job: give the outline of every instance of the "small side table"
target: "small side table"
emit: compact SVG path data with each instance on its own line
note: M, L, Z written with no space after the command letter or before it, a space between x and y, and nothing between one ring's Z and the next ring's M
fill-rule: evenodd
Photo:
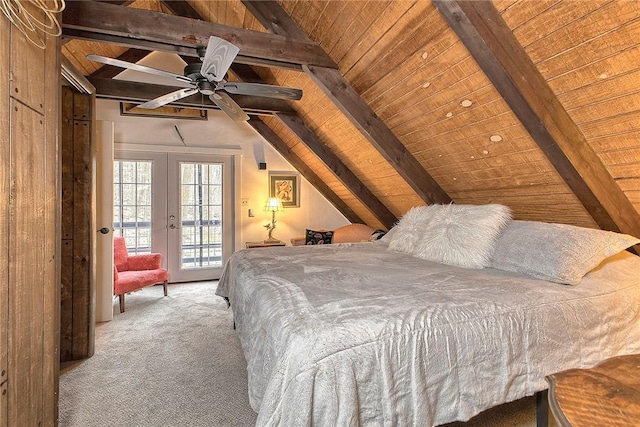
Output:
M262 248L271 247L286 246L285 242L279 241L275 242L271 242L260 241L256 242L246 242L245 245L247 249L252 248Z
M565 427L593 427L636 426L640 425L640 354L611 358L590 369L572 369L547 376L547 381L550 385L548 397L551 411L560 426Z

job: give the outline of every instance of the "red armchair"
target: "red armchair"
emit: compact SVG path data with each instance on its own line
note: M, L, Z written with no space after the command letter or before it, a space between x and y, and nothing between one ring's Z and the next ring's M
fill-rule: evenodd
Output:
M156 253L135 255L129 257L124 237L114 237L114 295L119 296L119 304L121 313L125 311L125 294L154 284L163 283L164 295L168 295L167 289L168 275L166 269L161 267L161 254Z

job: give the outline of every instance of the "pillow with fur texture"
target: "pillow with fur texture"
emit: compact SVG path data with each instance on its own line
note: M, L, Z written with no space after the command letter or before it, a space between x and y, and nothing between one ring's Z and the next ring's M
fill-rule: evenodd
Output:
M420 237L420 235L428 222L436 205L422 206L413 207L407 211L392 229L393 231L385 241L388 241L388 249L408 253L412 253Z
M490 266L495 243L501 232L511 220L511 212L508 207L496 204L478 205L450 205L431 205L430 217L420 234L419 239L412 253L416 257L435 262L467 268L482 268Z
M491 266L498 269L522 273L537 278L562 284L577 285L582 281L583 276L596 267L607 258L629 247L640 243L640 239L625 234L561 224L524 221L513 221L504 231L497 242Z

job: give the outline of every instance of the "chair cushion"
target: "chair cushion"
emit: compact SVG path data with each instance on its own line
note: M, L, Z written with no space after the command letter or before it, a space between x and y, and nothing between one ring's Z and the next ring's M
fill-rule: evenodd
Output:
M166 269L160 268L161 269L134 271L118 271L118 278L114 283L114 294L118 295L133 291L141 288L163 282L168 279L168 275Z

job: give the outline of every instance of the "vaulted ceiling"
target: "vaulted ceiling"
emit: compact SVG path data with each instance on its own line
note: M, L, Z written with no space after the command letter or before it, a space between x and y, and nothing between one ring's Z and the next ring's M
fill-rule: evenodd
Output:
M548 221L619 231L640 236L640 1L420 0L325 1L315 0L271 1L173 1L139 0L132 2L69 1L63 15L63 56L95 85L99 96L138 101L151 99L170 90L110 80L120 70L85 59L89 52L134 62L154 50L177 53L188 60L197 56L194 46L204 46L210 34L221 37L241 47L231 78L301 88L305 94L300 102L264 102L249 98L237 100L252 113L250 123L350 220L388 228L412 206L431 203L508 204L517 219Z

